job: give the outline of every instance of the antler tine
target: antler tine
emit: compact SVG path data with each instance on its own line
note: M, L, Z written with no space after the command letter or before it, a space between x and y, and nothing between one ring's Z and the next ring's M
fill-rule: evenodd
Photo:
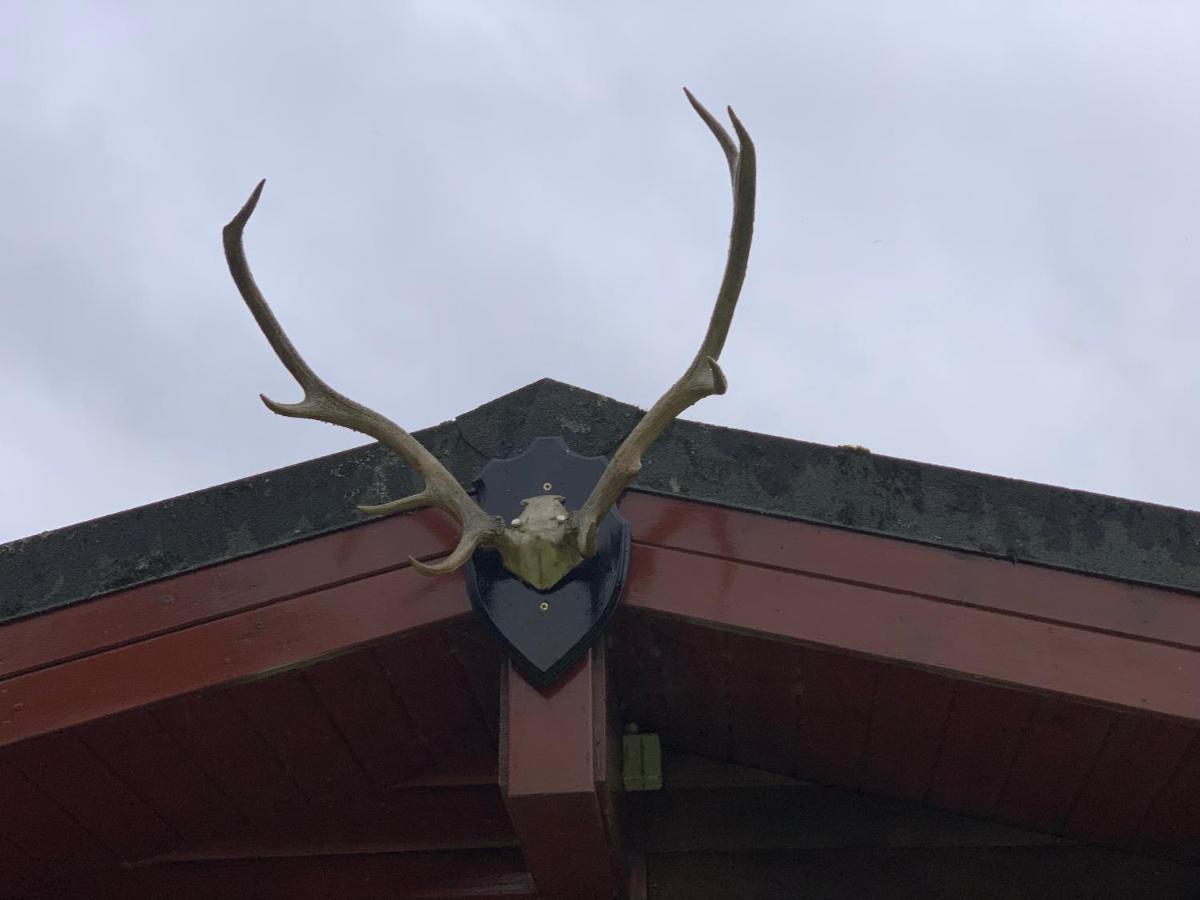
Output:
M727 110L737 138L736 144L716 118L685 88L688 100L715 136L727 158L733 190L733 213L727 262L708 328L697 354L684 374L650 409L621 444L588 499L573 517L580 552L587 557L595 554L598 525L640 470L642 456L657 439L665 428L686 409L704 397L725 392L727 381L717 362L726 340L746 272L753 231L756 178L756 155L752 140L731 108Z
M292 404L278 403L260 394L265 406L283 416L312 419L347 428L374 438L392 449L425 480L425 487L416 494L380 505L358 507L367 514L405 511L428 506L441 508L455 518L463 530L459 544L442 562L432 565L410 560L415 569L425 574L441 574L452 571L464 564L478 546L490 543L500 531L501 521L486 514L444 466L422 445L400 426L376 412L344 396L326 384L301 357L273 313L253 279L243 246L243 231L261 196L265 180L259 182L243 207L223 229L223 243L231 275L249 309L278 357L305 392L303 400Z
M747 270L750 247L752 242L756 187L756 153L751 139L731 106L726 109L738 138L737 146L717 119L685 88L685 93L694 108L708 126L725 152L730 172L734 207L726 266L708 329L693 365L708 357L716 361L724 346ZM724 393L723 377L722 389L716 393Z

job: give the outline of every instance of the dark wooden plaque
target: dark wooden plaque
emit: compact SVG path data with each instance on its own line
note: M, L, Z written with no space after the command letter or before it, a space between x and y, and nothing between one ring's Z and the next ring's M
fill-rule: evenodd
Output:
M630 526L615 508L606 515L599 528L596 555L583 561L552 588L539 590L503 568L499 552L489 548L478 549L464 569L473 608L503 646L520 673L536 687L547 688L578 660L602 633L619 604L628 566L630 550ZM483 468L476 482L476 500L485 511L509 521L521 514L521 500L545 494L560 494L567 509L579 509L607 466L606 458L575 455L558 436L535 439L523 453L509 459L492 461Z

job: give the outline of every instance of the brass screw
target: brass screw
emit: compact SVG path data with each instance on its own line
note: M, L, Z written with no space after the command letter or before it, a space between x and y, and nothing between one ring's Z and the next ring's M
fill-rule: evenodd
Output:
M549 603L546 601L542 601L539 605L539 609L543 612L548 611L549 607Z
M549 482L545 482L542 487L544 491L549 492L552 488L552 484Z

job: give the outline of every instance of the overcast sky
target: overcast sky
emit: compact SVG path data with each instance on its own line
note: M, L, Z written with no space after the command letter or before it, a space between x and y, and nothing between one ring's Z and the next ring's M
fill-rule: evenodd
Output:
M685 84L714 110L733 104L759 147L759 213L749 276L722 361L731 389L688 412L702 421L1196 509L1200 496L1200 3L653 3L389 2L0 3L0 542L363 444L357 434L270 415L256 397L299 398L238 296L221 257L219 231L261 176L269 183L246 240L257 279L302 353L332 385L415 431L547 375L645 407L685 368L701 338L724 262L730 194L722 154L679 90Z

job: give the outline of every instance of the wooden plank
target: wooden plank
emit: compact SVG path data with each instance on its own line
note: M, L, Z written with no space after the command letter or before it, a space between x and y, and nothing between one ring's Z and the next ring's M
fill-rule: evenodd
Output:
M371 648L319 663L305 671L305 676L376 787L391 787L431 768L434 761L419 738L408 712L396 696Z
M1154 797L1159 796L1178 767L1198 731L1195 727L1164 720L1153 720L1138 716L1124 715L1118 717L1084 786L1071 811L1065 830L1068 835L1097 843L1119 846L1132 845Z
M6 711L0 722L0 746L208 687L265 675L276 670L293 667L397 634L465 614L469 606L461 577L426 578L408 567L284 601L1 681L0 696Z
M630 521L638 543L675 549L950 601L996 611L1200 648L1200 600L1191 594L1018 563L955 550L674 499L629 492L621 502L621 511Z
M306 819L310 813L307 800L291 775L283 766L270 747L250 725L246 718L223 690L214 690L177 699L157 707L153 712L156 718L204 774L235 802L250 821L262 827L273 828L283 823Z
M663 679L661 651L655 642L653 628L656 618L622 608L617 613L612 633L612 652L610 659L623 722L636 724L643 731L664 732L668 720Z
M863 790L909 799L922 799L927 792L949 713L955 684L949 679L932 673L900 666L880 666L869 731L870 736L864 760L860 786Z
M300 815L269 828L250 828L195 843L145 862L150 863L318 855L413 852L519 846L497 784L461 785L394 789L361 802L345 803L331 815L328 808L311 807L308 815Z
M829 784L855 787L861 778L862 760L867 744L878 666L870 661L804 647L801 666L801 691L799 699L799 725L797 741L793 749L796 761L794 770L803 777Z
M1054 698L1041 698L1026 727L997 805L997 812L1001 818L1019 825L1050 833L1059 833L1097 758L1116 717L1112 711L1067 702Z
M804 691L803 666L803 650L796 645L729 634L727 638L732 670L728 689L732 695L730 710L730 758L771 771L788 774L795 772L798 764L796 748L802 744L800 701ZM703 705L703 697L693 701Z
M444 515L432 510L387 517L361 526L149 584L4 625L0 654L0 678L108 649L344 582L380 574L406 565L409 555L420 558L450 550L456 539L454 528Z
M0 834L0 896L14 897L28 894L45 883L39 866L27 853Z
M935 806L971 815L992 816L1025 729L1038 702L1035 696L980 683L963 681L956 685L926 800Z
M48 880L63 880L76 874L114 868L120 863L113 853L75 820L52 798L37 787L4 759L0 759L0 834L34 860Z
M663 742L668 746L686 748L698 754L727 759L730 751L730 733L729 718L731 698L728 662L722 634L712 629L697 628L678 621L663 619L653 625L654 641L660 650L666 719L662 731Z
M664 757L664 790L629 794L630 828L635 829L638 843L648 854L694 851L745 851L787 849L887 847L1039 846L1058 842L1054 837L990 821L934 809L917 802L892 799L772 775L756 769L668 752Z
M626 890L628 875L619 829L609 797L610 785L616 778L616 761L610 755L612 738L604 647L598 645L549 691L539 692L510 669L506 677L501 773L505 801L540 896L552 900L608 900Z
M1194 736L1167 784L1154 799L1140 827L1137 842L1143 848L1160 852L1183 851L1186 858L1193 862L1200 862L1200 736Z
M338 808L365 796L369 790L369 781L361 764L354 756L319 701L313 689L299 672L288 672L266 679L232 686L226 690L227 695L272 749L308 800L323 808Z
M1043 847L883 848L840 848L799 852L792 850L745 853L684 852L651 856L648 860L649 893L656 900L728 900L732 898L820 898L826 900L961 898L988 900L1186 900L1200 896L1200 872L1194 867L1091 847L1051 846Z
M476 703L493 738L493 746L498 746L501 672L508 663L497 644L477 619L461 619L448 624L445 631L451 654L466 676Z
M711 851L810 850L814 848L858 848L870 846L921 848L944 846L1039 846L1053 842L1054 838L991 821L966 817L904 801L893 801L814 784L787 787L715 787L702 790L672 790L631 794L626 798L631 811L631 829L636 831L638 843L648 854Z
M899 593L643 545L635 543L626 600L631 608L677 617L693 623L792 640L911 664L1133 710L1145 711L1200 722L1200 652L1045 622Z
M218 785L206 776L180 744L164 729L158 719L144 709L82 725L75 733L103 763L180 835L188 841L200 840L221 832L234 830L241 817L236 806Z
M33 900L87 897L168 897L172 900L210 900L215 897L252 897L256 900L292 900L299 897L337 898L341 900L365 900L385 897L468 898L472 900L507 900L539 897L516 849L419 853L341 855L169 863L137 868L103 879L91 879L33 895Z
M478 770L492 766L496 753L494 739L477 704L465 672L452 657L444 630L438 628L405 640L388 642L375 648L375 655L392 688L408 712L419 740L434 763L435 769L445 771Z
M33 739L5 749L4 759L98 839L120 860L130 861L156 854L176 845L179 841L178 833L116 776L74 734L64 734Z

